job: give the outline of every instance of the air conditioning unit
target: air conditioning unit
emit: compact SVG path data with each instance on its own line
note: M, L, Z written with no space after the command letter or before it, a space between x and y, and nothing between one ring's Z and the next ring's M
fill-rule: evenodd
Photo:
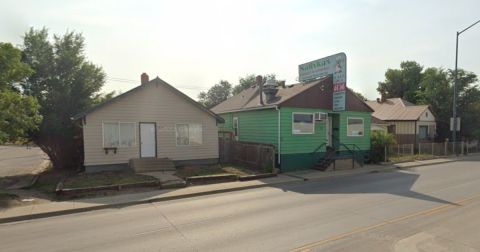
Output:
M314 116L315 121L323 121L327 119L327 113L320 112L316 112L315 111Z

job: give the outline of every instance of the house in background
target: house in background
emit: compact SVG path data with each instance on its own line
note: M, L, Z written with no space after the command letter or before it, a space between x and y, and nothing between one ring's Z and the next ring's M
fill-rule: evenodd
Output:
M371 122L371 131L380 131L387 132L388 130L388 123L372 115Z
M158 77L152 80L144 73L141 77L141 85L72 118L82 127L82 135L84 148L84 165L87 172L127 169L135 164L142 164L141 160L151 162L143 164L158 167L197 163L218 163L218 132L217 123L223 122L223 119L193 100Z
M318 162L330 150L327 146L334 148L339 152L354 151L360 158L370 151L370 123L372 110L350 90L346 90L346 110L339 112L332 111L332 99L333 85L332 76L307 82L278 87L274 80L269 80L264 86L261 75L257 79L257 85L251 87L215 106L212 110L224 119L225 123L219 125L219 129L223 132L230 132L236 140L241 141L275 145L277 165L282 171L313 168Z
M414 144L420 142L431 142L434 140L436 133L436 120L428 105L415 105L407 101L400 98L391 98L389 99L379 99L375 101L366 101L367 105L374 111L373 116L382 121L387 122L387 131L395 135L398 144Z

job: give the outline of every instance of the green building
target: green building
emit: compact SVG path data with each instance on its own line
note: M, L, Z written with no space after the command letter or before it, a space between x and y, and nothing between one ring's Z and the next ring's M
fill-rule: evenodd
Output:
M341 157L349 157L361 163L370 150L370 127L372 110L363 100L359 98L350 90L346 91L345 111L337 112L332 111L332 94L333 90L332 77L327 77L313 81L280 87L273 82L269 81L265 84L258 78L257 84L226 100L211 110L226 120L223 124L219 124L219 130L240 141L273 144L276 148L276 162L281 171L288 171L313 168L328 165L334 160Z

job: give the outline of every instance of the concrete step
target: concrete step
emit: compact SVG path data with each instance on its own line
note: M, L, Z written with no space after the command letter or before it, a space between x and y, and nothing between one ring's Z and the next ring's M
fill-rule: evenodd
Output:
M173 161L167 158L138 158L134 159L130 159L130 160L129 164L131 169L132 169L136 172L162 171L174 171L176 170Z

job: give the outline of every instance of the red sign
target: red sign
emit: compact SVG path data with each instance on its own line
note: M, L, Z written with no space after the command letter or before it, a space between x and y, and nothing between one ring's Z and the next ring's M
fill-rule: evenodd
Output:
M333 84L333 92L339 92L346 91L346 83L337 83Z

